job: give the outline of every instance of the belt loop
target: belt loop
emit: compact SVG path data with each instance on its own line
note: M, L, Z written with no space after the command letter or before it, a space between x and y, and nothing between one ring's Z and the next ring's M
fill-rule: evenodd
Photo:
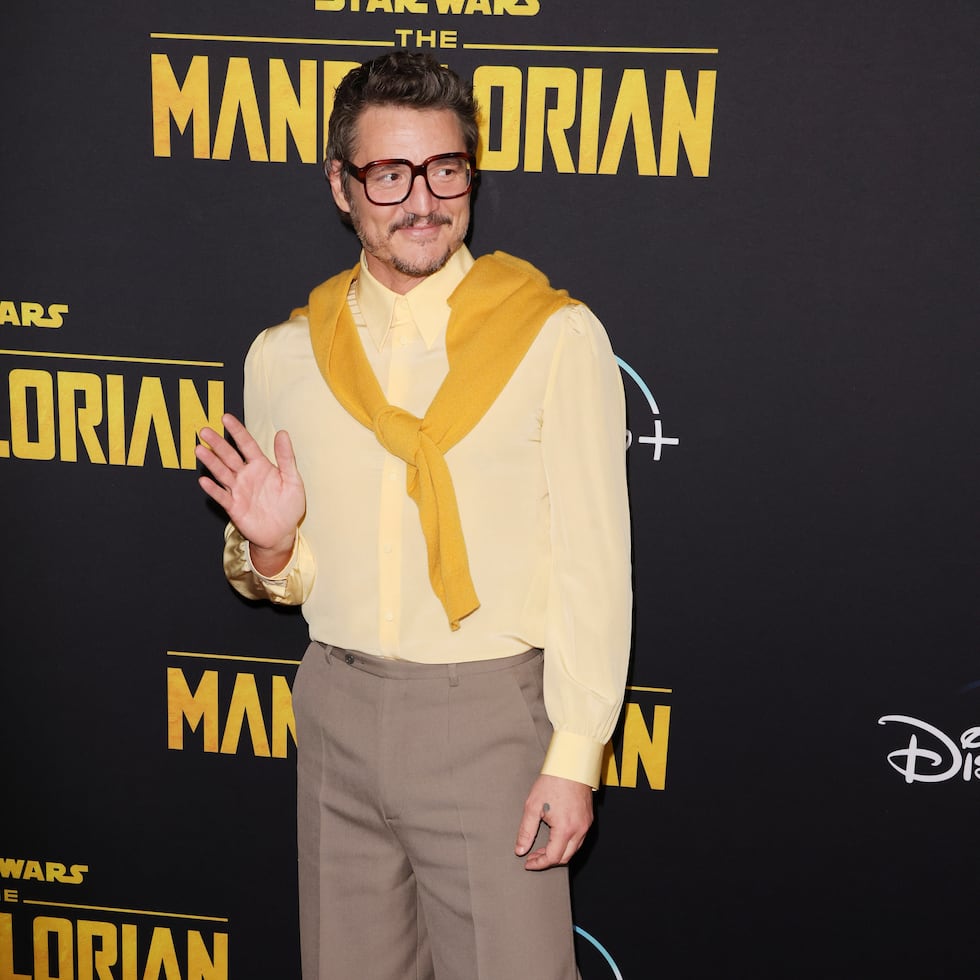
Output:
M451 663L446 666L448 666L449 681L451 687L455 687L459 685L459 679L457 669L457 664Z

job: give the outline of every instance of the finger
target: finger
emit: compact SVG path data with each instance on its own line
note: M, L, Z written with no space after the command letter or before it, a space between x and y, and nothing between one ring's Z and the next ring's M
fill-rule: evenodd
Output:
M197 433L201 444L208 448L212 448L218 442L222 440L222 436L209 426L205 426Z
M227 487L234 481L234 471L221 460L212 449L205 445L201 444L195 447L195 456L211 473L215 480ZM241 460L235 452L235 457L239 466L241 465Z
M537 849L529 855L525 863L525 869L529 870L538 871L567 864L578 850L582 841L573 839L567 841L563 847L560 846L560 838L556 838L553 831L547 846Z
M540 822L540 816L533 813L525 809L518 833L515 848L515 855L522 856L528 852L534 841Z
M281 430L275 434L274 445L274 452L277 465L285 480L295 481L298 477L295 455L288 432L285 430Z
M543 871L560 865L566 863L559 857L555 857L546 847L537 849L529 855L525 862L525 870L534 871Z
M584 836L579 837L574 837L569 840L559 860L560 864L565 865L569 863L574 855L579 851L584 841Z
M212 499L224 509L227 510L231 503L231 496L229 492L206 476L201 476L198 480L201 489Z
M550 867L546 853L546 849L542 847L537 849L529 854L524 864L525 870L534 871L538 871L545 870Z
M234 415L227 413L222 416L222 423L234 440L240 454L247 462L260 458L264 458L264 454L258 444L245 427Z
M552 827L549 838L544 850L545 854L546 867L552 867L563 863L563 859L570 841L570 835L566 832L557 831Z
M231 472L237 472L243 465L242 455L229 442L213 429L206 427L199 432L200 443L197 449L212 453L211 459L220 459L221 463ZM200 452L196 452L197 458L203 462L205 461ZM212 468L209 462L207 467Z

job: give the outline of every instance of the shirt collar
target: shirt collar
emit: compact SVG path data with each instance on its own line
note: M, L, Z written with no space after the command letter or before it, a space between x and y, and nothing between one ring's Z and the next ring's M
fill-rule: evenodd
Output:
M356 289L357 303L364 318L367 331L379 351L383 349L388 340L396 303L400 299L407 303L413 320L427 347L431 349L434 342L447 328L450 312L447 300L475 262L466 246L462 244L439 271L425 278L403 297L384 286L372 275L367 266L365 254L362 250Z

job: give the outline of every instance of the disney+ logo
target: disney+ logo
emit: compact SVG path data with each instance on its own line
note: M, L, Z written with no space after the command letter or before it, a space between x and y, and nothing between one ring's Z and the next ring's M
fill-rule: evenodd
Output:
M980 780L980 755L976 750L980 749L980 726L970 727L959 735L958 741L926 722L904 715L888 715L880 717L877 724L899 723L909 730L907 747L899 748L887 754L887 762L910 784L916 782L942 782L959 776L965 781Z

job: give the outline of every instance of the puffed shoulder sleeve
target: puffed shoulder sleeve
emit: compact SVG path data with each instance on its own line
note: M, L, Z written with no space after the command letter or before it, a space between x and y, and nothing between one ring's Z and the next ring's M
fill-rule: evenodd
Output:
M554 314L564 320L552 363L544 407L542 441L550 504L552 565L545 634L545 703L555 731L541 771L597 786L604 744L608 741L621 711L631 642L632 620L631 552L625 459L626 420L622 376L603 326L587 307L577 305Z
M260 574L253 567L250 559L248 542L230 521L225 530L223 564L226 577L236 591L250 599L267 599L275 604L298 605L306 601L312 590L316 569L314 556L302 533L298 531L290 559L282 570L270 576ZM266 364L266 343L271 331L263 331L252 344L245 361L244 377L245 426L267 456L274 460L273 444L276 428L273 416Z

